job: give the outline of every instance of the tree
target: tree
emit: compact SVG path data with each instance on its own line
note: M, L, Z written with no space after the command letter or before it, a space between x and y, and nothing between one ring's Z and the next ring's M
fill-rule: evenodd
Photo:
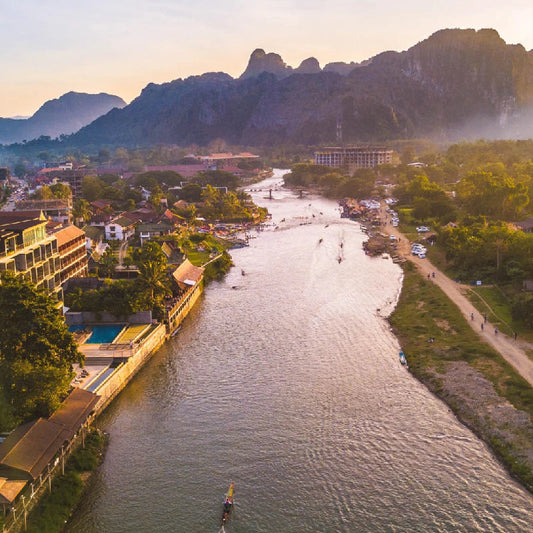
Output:
M82 184L82 195L87 201L91 202L101 197L103 190L103 186L101 181L96 177L92 176L88 176L83 179Z
M531 328L533 327L533 295L527 294L522 294L517 296L517 297L512 308L512 315L513 319L517 321L521 321L527 326Z
M51 188L47 185L45 185L36 190L35 194L32 196L37 200L47 200L52 198L53 194Z
M63 183L59 182L51 186L50 189L54 198L63 199L67 199L72 196L72 192L69 186Z
M24 162L20 161L14 166L14 173L16 177L21 178L25 176L27 170L25 165Z
M415 153L414 152L414 148L411 146L405 146L403 150L402 151L400 158L401 162L402 165L406 165L410 163L414 160Z
M99 150L98 157L98 162L101 163L105 163L109 161L110 159L110 153L109 149L105 148L103 148Z
M190 202L200 202L202 195L202 188L199 184L193 183L185 184L178 194L179 198L185 201Z
M58 407L67 390L72 374L72 363L83 361L83 355L79 352L71 334L61 316L57 311L55 299L22 277L8 272L1 274L0 283L0 388L12 407L17 422L28 420L40 416L47 416Z
M103 277L111 277L115 271L115 267L118 265L118 260L113 251L109 246L105 251L100 260L98 268L99 274Z
M458 183L456 188L457 198L467 211L473 214L481 214L505 220L511 220L516 219L529 202L527 186L523 183L517 183L510 177L489 172L478 171L469 173Z
M167 259L158 243L154 241L148 241L137 254L136 259L139 274L138 281L142 291L147 292L151 308L153 308L161 297L165 295L170 294L169 281L167 273Z
M73 216L75 221L85 223L83 222L88 222L91 218L92 214L92 210L89 202L83 199L79 199L75 201L73 209Z
M240 178L232 173L220 170L210 170L198 173L198 180L200 184L204 186L209 185L216 187L226 187L232 190L236 189L241 183Z
M38 153L38 158L42 161L46 163L47 162L50 160L50 156L48 152L44 151L42 151Z

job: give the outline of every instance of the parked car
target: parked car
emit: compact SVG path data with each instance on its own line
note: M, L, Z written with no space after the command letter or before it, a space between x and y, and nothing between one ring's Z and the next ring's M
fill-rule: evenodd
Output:
M430 230L430 228L426 226L420 226L416 228L417 232L420 233L429 232Z
M415 243L412 247L412 255L426 254L427 250L424 246Z

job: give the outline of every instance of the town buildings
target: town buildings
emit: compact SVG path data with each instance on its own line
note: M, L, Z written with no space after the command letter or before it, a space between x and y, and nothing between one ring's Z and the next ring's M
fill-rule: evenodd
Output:
M72 198L50 198L52 199L40 200L22 200L16 203L16 211L33 211L38 210L42 211L45 217L55 221L67 225L72 222Z
M116 240L123 241L128 239L135 234L135 228L139 221L140 220L133 220L123 215L121 215L104 224L105 240Z

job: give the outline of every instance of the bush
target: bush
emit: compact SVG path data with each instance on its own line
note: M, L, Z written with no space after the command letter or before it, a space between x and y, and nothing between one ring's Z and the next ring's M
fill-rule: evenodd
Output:
M56 533L61 531L70 515L72 508L79 502L83 488L83 483L79 474L73 471L57 477L52 483L53 489L51 493L46 495L41 501L38 506L31 514L27 531L31 533Z
M98 465L106 439L97 431L93 431L85 438L85 448L79 448L72 454L67 463L65 473L53 479L52 484L52 492L43 497L34 510L30 513L27 531L35 533L57 533L62 530L73 509L80 501L83 490L83 483L80 473L94 470Z
M521 294L516 297L512 309L512 316L513 320L522 321L525 325L529 327L533 327L533 295L529 294Z

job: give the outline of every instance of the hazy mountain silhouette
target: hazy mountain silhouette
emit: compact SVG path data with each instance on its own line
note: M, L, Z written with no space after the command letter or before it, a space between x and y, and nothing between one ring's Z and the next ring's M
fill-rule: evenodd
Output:
M475 136L532 136L531 110L533 100L533 54L519 45L507 45L494 29L470 30L449 29L439 31L404 52L384 52L362 63L331 63L322 69L314 58L307 59L296 69L287 66L279 55L258 49L253 52L245 71L237 80L224 73L210 73L157 85L150 83L129 106L109 112L81 130L70 139L76 144L102 144L145 145L157 143L192 144L204 145L216 138L222 138L232 144L253 145L291 143L316 144L336 141L336 123L341 120L344 142L375 141L416 136L436 136L447 139Z
M0 143L4 144L34 139L44 135L54 138L62 134L70 134L77 131L82 127L90 123L113 108L122 108L127 104L119 97L103 93L97 94L92 94L69 92L57 99L48 101L31 117L24 119L0 118Z

